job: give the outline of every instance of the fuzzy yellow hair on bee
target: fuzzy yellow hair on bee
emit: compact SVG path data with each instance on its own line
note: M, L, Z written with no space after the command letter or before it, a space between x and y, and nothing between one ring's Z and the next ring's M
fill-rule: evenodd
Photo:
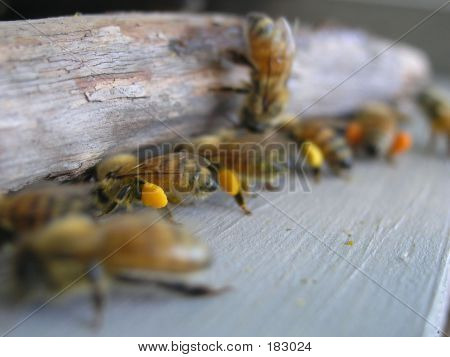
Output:
M114 173L118 175L126 173L131 170L137 166L139 162L136 156L132 154L128 153L122 153L107 157L100 162L97 166L96 171L97 178L99 181L105 179L109 174Z

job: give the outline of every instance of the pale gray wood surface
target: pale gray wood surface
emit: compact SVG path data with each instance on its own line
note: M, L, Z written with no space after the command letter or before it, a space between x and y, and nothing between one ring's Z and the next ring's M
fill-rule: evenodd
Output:
M12 332L13 336L86 335L157 336L240 336L267 335L284 336L341 335L436 336L444 325L448 298L448 268L450 249L450 162L442 155L429 155L423 151L425 129L424 122L417 120L413 130L418 138L418 147L392 166L384 162L357 162L350 182L328 176L318 185L311 184L311 193L302 192L300 185L295 192L265 192L248 203L254 215L245 217L230 199L222 193L196 206L180 207L175 210L175 218L184 223L212 248L215 258L213 266L196 280L232 286L232 290L217 297L190 299L140 287L116 287L111 293L102 327L98 331L89 327L92 311L86 297L59 298L37 313ZM0 331L4 332L30 313L38 304L13 307L3 302L0 309ZM344 245L347 240L353 240L353 246ZM294 221L278 210L272 204L288 214Z
M227 115L236 114L238 101L230 94L219 94L211 89L228 84L240 86L248 77L248 71L241 66L224 65L222 58L225 51L231 49L244 51L244 43L241 29L242 17L217 15L163 14L128 13L92 16L77 16L26 21L0 22L0 191L15 189L48 175L65 178L79 174L99 161L104 154L113 150L134 149L139 145L158 143L204 132L218 124L227 123ZM305 115L336 114L353 110L366 100L391 99L419 87L428 75L429 67L427 58L423 52L399 43L332 93L322 98L327 93L392 43L355 29L311 29L303 26L296 35L298 50L290 86L292 90L292 112L308 109Z

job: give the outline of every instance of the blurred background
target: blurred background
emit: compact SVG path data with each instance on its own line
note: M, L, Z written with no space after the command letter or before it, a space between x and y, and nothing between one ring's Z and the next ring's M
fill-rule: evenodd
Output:
M275 1L263 0L230 0L224 1L212 0L78 0L74 2L50 0L31 1L27 0L1 0L0 5L0 20L16 20L20 19L19 15L4 5L2 1L8 4L26 18L39 18L56 16L71 15L77 12L85 14L125 11L175 11L198 12L212 11L243 14L254 10L266 12L270 14L287 16L292 20L297 18L306 23L315 24L331 21L351 26L361 27L377 34L390 38L397 38L424 18L444 4L445 0L279 0ZM407 35L404 41L423 49L427 51L431 58L436 72L441 73L450 73L450 46L443 44L442 40L450 35L450 6L447 7L433 16L433 20L425 23L418 29Z

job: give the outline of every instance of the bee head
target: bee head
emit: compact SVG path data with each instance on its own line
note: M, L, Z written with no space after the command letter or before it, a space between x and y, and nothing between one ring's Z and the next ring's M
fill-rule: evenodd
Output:
M207 159L201 156L193 155L190 162L192 165L191 169L185 171L189 171L188 177L189 179L189 188L193 193L197 195L208 194L217 190L218 186L217 182L215 179L215 172L216 170L212 163Z
M200 169L200 170L194 177L194 183L193 181L194 186L194 190L197 192L204 193L210 193L216 191L218 188L218 184L209 168L204 167Z
M247 15L246 20L247 31L250 36L260 37L261 36L270 36L274 29L274 23L272 19L268 16L262 13L253 12Z

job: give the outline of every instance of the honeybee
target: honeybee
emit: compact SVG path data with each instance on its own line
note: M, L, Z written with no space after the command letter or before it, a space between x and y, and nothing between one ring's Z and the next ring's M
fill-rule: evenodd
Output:
M64 216L71 213L84 212L93 214L97 212L98 208L95 194L96 190L94 185L87 184L63 185L50 182L31 186L21 191L6 195L0 197L0 226L1 236L0 243L15 239L16 237L24 232L30 231L46 224L55 218Z
M190 295L199 295L219 292L205 286L189 284L186 280L190 273L206 268L210 264L211 258L207 247L190 234L176 225L170 224L154 212L147 211L138 213L114 215L109 219L99 223L84 215L71 215L55 220L47 226L24 237L17 248L14 261L14 269L18 294L23 295L30 294L39 287L43 287L50 291L61 291L73 286L89 285L92 293L92 300L98 316L104 305L107 278L136 283L152 283Z
M352 153L344 138L330 125L325 121L320 120L320 118L306 120L287 120L285 125L281 128L289 134L292 139L300 145L303 145L304 155L312 168L317 180L320 175L324 160L328 165L335 173L340 175L345 174L352 167L353 157Z
M113 167L118 167L114 158L110 158L108 162L99 164L99 170L105 174L99 184L105 200L110 202L106 206L105 212L109 212L121 205L129 206L136 199L140 200L144 205L156 208L165 208L168 202L177 203L191 199L202 199L207 197L212 193L217 190L218 186L210 170L211 166L210 162L205 158L185 152L170 153L149 158L138 164L133 166L130 157L126 165L114 170ZM99 179L103 176L98 173Z
M407 133L398 129L398 124L401 114L393 108L386 104L382 103L369 103L364 106L356 113L355 118L347 127L346 135L348 143L356 150L365 152L368 156L375 157L381 156L390 159L406 151L411 147L412 141L411 136Z
M447 137L447 147L448 155L450 155L450 104L439 93L429 90L427 90L419 95L418 102L425 112L430 121L431 130L429 144L430 148L434 147L436 143L437 135L443 135Z
M206 135L195 138L192 143L193 147L189 144L179 145L175 150L188 150L208 159L215 168L214 172L217 172L217 180L222 190L233 196L238 204L246 214L250 214L244 199L244 192L248 191L257 183L267 186L269 186L287 169L287 165L283 150L285 148L281 145L262 145L265 134L250 133L245 130L239 130L231 129L217 132L215 135Z
M251 67L251 81L243 88L223 88L229 90L247 94L240 113L240 120L242 125L253 131L263 131L268 127L276 125L276 117L282 113L289 99L289 92L287 88L287 82L289 78L295 53L295 41L289 24L284 18L280 18L275 21L267 15L256 13L250 13L247 17L244 27L246 46L245 62Z

